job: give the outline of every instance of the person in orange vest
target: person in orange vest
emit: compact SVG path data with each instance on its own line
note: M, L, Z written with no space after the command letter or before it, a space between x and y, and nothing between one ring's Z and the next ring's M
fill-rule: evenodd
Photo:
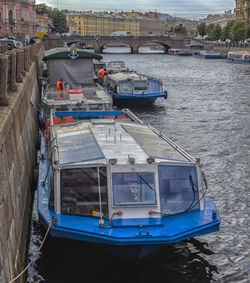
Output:
M63 80L63 78L61 78L57 83L57 96L59 99L63 99L65 95L65 86Z
M63 78L61 78L57 83L57 91L61 91L65 89L65 84L64 86Z
M106 69L101 69L98 74L98 80L101 85L104 84L105 80L104 82L105 79L106 71Z
M99 72L99 78L103 80L105 76L106 72L106 69L101 69Z

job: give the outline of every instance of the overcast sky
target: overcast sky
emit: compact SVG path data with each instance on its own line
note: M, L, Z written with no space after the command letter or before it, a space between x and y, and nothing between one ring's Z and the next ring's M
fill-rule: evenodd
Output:
M188 17L194 19L204 17L208 14L215 14L222 13L226 10L233 10L235 7L235 0L124 0L72 0L37 0L36 3L45 3L56 8L58 4L59 9L85 10L104 11L113 11L118 10L129 11L133 10L138 11L152 11L165 12L169 14L184 17Z

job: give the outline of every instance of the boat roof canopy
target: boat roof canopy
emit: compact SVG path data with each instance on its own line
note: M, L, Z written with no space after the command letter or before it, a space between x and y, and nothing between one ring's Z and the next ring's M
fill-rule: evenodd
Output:
M50 49L45 52L45 57L44 55L43 60L58 59L70 59L69 54L70 48L58 47L60 48L56 48ZM82 49L77 49L78 55L77 59L92 59L101 60L102 58L102 56L98 54L91 52L86 51Z
M59 158L59 163L61 166L87 164L107 164L109 159L117 159L117 165L127 165L129 156L135 159L135 164L147 164L147 158L154 158L156 163L169 162L174 162L180 164L189 164L194 165L194 161L189 158L176 149L173 145L164 139L146 125L137 124L128 120L121 121L109 119L95 119L68 125L55 125Z

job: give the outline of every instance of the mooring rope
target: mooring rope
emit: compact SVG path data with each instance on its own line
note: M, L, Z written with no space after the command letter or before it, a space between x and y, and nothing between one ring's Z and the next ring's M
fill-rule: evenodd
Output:
M34 259L30 261L28 265L24 268L22 272L20 273L14 278L7 283L11 283L15 281L26 272L27 269L36 261L36 257L40 251L46 239L50 229L53 224L55 224L55 220L57 219L53 218L52 219L49 225L45 235L43 239L39 248L35 254Z

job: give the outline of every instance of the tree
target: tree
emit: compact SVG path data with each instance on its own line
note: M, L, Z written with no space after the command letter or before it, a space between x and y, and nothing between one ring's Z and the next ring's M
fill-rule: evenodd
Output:
M226 26L222 29L222 33L221 38L225 40L226 39L232 39L230 36L230 30L233 25L235 21L236 20L231 20L227 22Z
M211 36L212 40L219 40L221 37L222 30L219 24L216 24L212 30L211 32Z
M50 16L51 16L52 10L52 8L48 6L44 3L40 3L42 4L36 4L36 14L42 14L46 13Z
M68 29L66 25L66 17L63 11L61 11L57 9L53 9L52 16L51 14L54 23L54 27L56 32L62 33L67 32Z
M250 38L250 24L248 24L248 26L246 28L245 33L245 37L246 39Z
M187 29L185 27L184 28L182 24L179 24L179 26L175 26L174 31L175 29L175 33L184 34L188 33L187 32Z
M211 39L212 35L212 30L214 29L215 25L213 24L208 24L210 25L206 26L206 33Z
M232 26L230 30L230 36L232 39L233 40L237 42L245 39L245 35L247 24L247 23L240 21L236 20Z
M201 34L202 38L206 33L206 26L204 22L201 22L199 25L198 23L197 30L200 36Z

